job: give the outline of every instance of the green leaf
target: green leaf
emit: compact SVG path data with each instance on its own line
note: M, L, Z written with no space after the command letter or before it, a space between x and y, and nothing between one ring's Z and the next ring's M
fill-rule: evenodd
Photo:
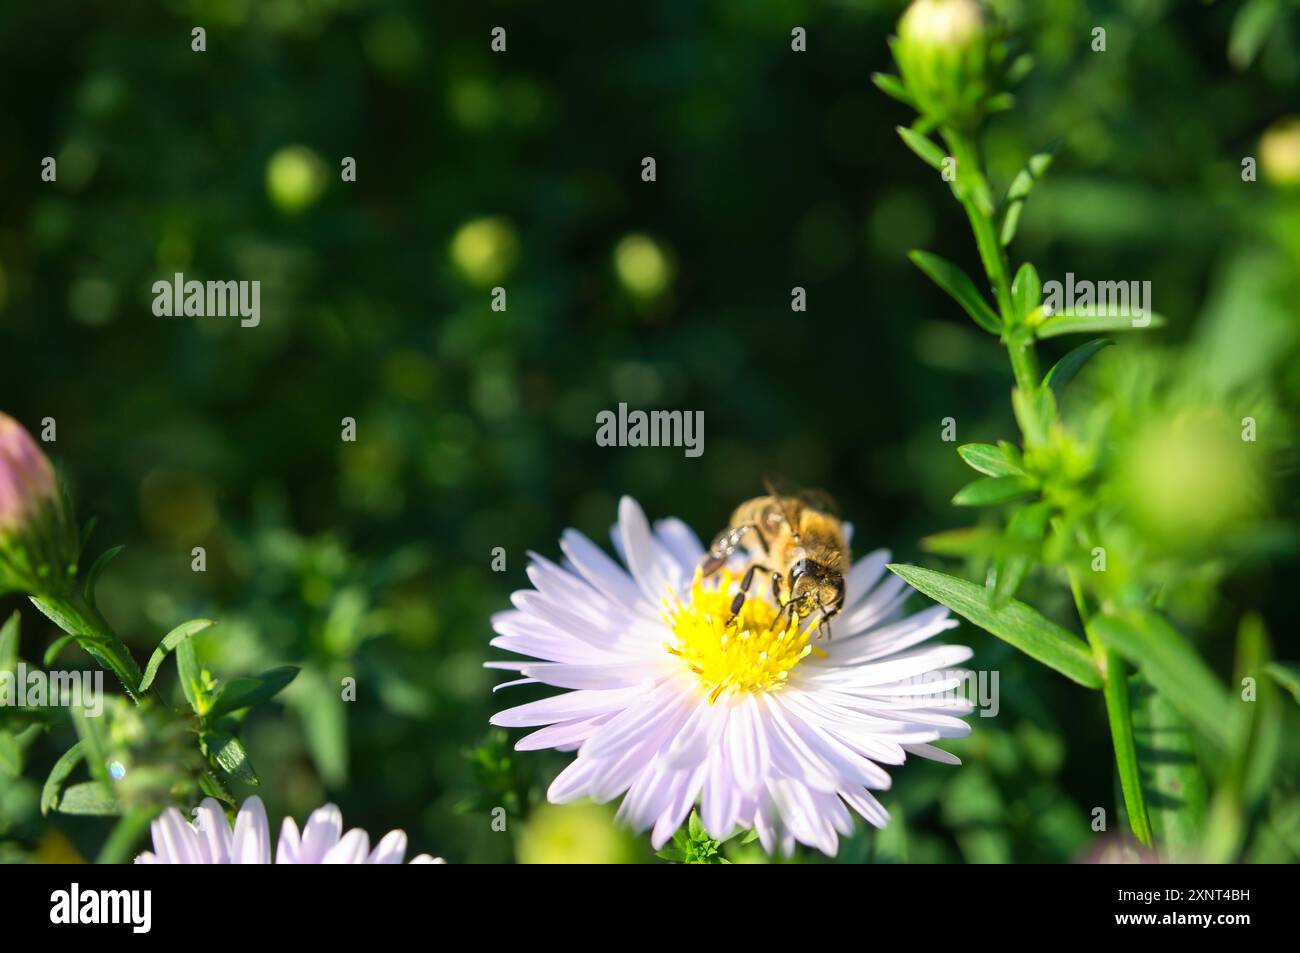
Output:
M1007 536L1019 545L1020 552L999 556L991 568L989 582L985 585L988 589L992 607L998 609L1014 596L1033 562L1033 556L1045 534L1052 509L1051 504L1042 501L1020 508L1008 523Z
M1023 476L1024 472L1021 467L1011 460L1001 447L983 443L972 443L959 446L956 451L968 465L977 471L992 477L1015 476Z
M1017 271L1011 286L1012 297L1019 321L1024 321L1041 305L1041 280L1035 267L1030 262L1024 262Z
M1050 442L1051 423L1056 419L1057 409L1054 392L1048 387L1038 386L1028 393L1018 387L1012 391L1012 409L1024 438L1026 449L1032 449L1047 446Z
M944 161L948 157L942 148L928 137L906 127L898 126L896 131L905 143L918 157L937 170L942 170Z
M1074 378L1082 367L1097 353L1114 342L1107 338L1097 338L1074 348L1058 361L1050 370L1044 380L1044 384L1050 387L1059 398L1066 385Z
M90 775L103 785L105 790L111 790L111 781L108 771L110 745L108 737L108 728L104 723L109 719L98 717L90 717L85 710L76 708L70 710Z
M58 657L67 646L77 641L77 636L65 634L54 641L46 651L43 658L44 664L47 668L52 667Z
M181 624L175 628L165 636L150 658L138 690L143 693L150 687L167 655L181 643L215 624L212 620L202 619L194 619Z
M1155 842L1174 859L1185 858L1201 844L1207 809L1207 784L1197 759L1193 734L1189 725L1167 698L1158 692L1142 676L1134 676L1130 684L1134 736L1144 794Z
M200 739L206 753L216 761L224 771L237 780L256 786L259 782L246 750L238 738L226 732L212 731L201 734Z
M1265 671L1294 697L1296 701L1300 704L1300 665L1295 663L1277 662L1272 662L1265 667Z
M42 815L47 815L51 809L58 809L64 784L75 768L83 761L85 756L82 744L79 740L61 756L50 771L42 791L40 805Z
M70 606L62 600L46 597L31 596L30 600L42 613L66 633L76 636L84 636L91 637L89 633L85 631L86 627L83 620L70 611Z
M962 506L985 506L1001 504L1033 493L1036 489L1036 483L1030 478L1023 476L983 477L966 485L953 497L952 504Z
M118 801L107 793L103 784L96 781L87 781L70 786L63 793L59 800L57 810L63 814L109 816L121 814L121 806Z
M1229 61L1240 71L1249 67L1268 38L1275 32L1284 11L1278 0L1250 0L1239 9L1231 25L1228 48Z
M922 593L948 607L964 618L1081 685L1096 689L1102 686L1100 674L1087 645L1080 639L1025 604L1013 599L1000 609L990 608L984 587L944 573L913 566L892 564L887 567Z
M992 555L1001 550L1003 539L1002 533L986 527L967 527L935 533L923 538L920 542L921 547L927 552L943 555L963 557Z
M99 577L111 561L124 549L124 545L118 545L107 550L98 557L91 567L86 576L83 591L87 600L92 606L96 605L94 596L95 590Z
M0 777L15 779L21 776L23 768L23 752L16 735L8 731L0 731Z
M1021 170L1013 180L1004 201L1004 209L1000 239L1003 248L1008 246L1014 237L1024 203L1033 188L1050 166L1055 150L1059 143L1053 143L1030 158L1025 168Z
M290 704L299 712L307 745L315 766L328 787L340 787L346 782L348 771L348 724L344 711L346 703L341 701L337 684L320 671L309 670L298 679L289 698Z
M20 616L16 609L0 628L0 672L15 672L18 660L18 642L20 626Z
M994 334L1000 334L1002 327L1001 320L977 289L973 282L961 269L938 256L928 252L918 250L910 253L909 258L928 276L962 306L977 324Z
M1044 316L1040 307L1030 318L1030 323L1035 325L1034 334L1041 339L1074 333L1099 333L1139 330L1149 330L1162 327L1167 323L1165 317L1155 313L1139 318L1144 324L1134 325L1133 320L1139 317L1130 311L1104 315L1088 315L1067 311L1048 317Z
M1033 70L1034 60L1031 54L1025 53L1016 57L1009 66L1005 75L1005 82L1008 87L1016 85L1026 77Z
M1124 805L1130 827L1139 843L1148 847L1152 845L1153 838L1145 788L1143 784L1134 732L1129 673L1124 659L1112 650L1102 647L1107 676L1102 687Z
M896 100L910 107L915 108L915 102L911 95L898 77L891 74L876 72L871 75L872 82L885 93Z
M225 684L206 713L208 719L214 719L222 715L253 706L270 699L288 685L299 674L300 668L293 666L285 666L267 672L255 677L244 677L233 679Z
M192 641L184 640L176 649L177 668L180 684L185 698L195 712L199 713L201 707L200 700L204 699L202 671L198 661L196 649Z
M1232 713L1225 690L1191 645L1157 613L1149 611L1132 611L1119 615L1097 615L1089 627L1101 640L1118 652L1139 669L1154 688L1167 699L1193 725L1223 750L1231 744Z

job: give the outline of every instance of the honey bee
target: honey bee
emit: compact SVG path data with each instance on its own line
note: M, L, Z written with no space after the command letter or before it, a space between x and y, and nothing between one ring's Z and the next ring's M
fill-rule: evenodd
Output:
M767 494L744 502L733 513L728 527L717 536L700 566L705 578L718 572L739 549L752 557L730 609L732 622L740 612L757 572L770 574L773 598L780 608L772 627L774 631L788 624L790 614L802 621L816 613L819 632L830 636L829 620L842 609L845 597L844 575L850 562L847 540L832 499L816 491L777 492L769 481L764 481Z

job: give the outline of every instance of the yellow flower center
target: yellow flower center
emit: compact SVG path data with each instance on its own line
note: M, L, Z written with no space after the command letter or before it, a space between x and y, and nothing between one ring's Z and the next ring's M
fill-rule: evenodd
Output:
M781 631L771 629L779 609L759 593L756 583L736 617L731 623L731 604L738 589L739 577L725 569L706 585L698 569L687 603L673 596L665 601L667 621L676 639L665 646L668 652L681 658L699 678L712 703L725 693L771 691L784 685L795 666L809 654L825 655L809 643L816 627L814 623L801 633L797 619L792 617Z

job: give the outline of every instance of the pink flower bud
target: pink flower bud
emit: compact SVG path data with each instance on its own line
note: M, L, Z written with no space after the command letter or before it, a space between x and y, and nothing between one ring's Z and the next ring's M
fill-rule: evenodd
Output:
M23 525L46 505L57 500L58 491L53 467L29 433L16 421L0 411L0 534L5 534Z

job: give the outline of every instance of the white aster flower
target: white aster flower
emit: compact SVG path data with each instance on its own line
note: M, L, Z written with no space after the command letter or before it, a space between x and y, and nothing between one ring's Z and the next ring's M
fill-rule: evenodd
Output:
M407 837L402 830L391 831L371 850L367 833L357 828L343 833L341 811L330 803L313 812L301 833L292 817L284 820L273 862L266 809L255 795L244 802L236 817L233 833L219 802L212 798L205 799L194 811L195 821L187 822L177 808L169 808L151 824L154 851L141 853L134 861L140 864L356 864L402 864L407 848ZM423 854L411 859L412 864L445 862Z
M725 625L738 576L728 568L710 581L696 575L705 551L696 535L678 519L661 520L652 529L637 502L624 497L611 537L627 569L573 529L562 535L563 566L534 554L527 573L535 588L513 594L514 609L495 615L493 646L540 660L486 663L523 676L505 685L543 683L569 691L503 711L490 719L495 726L539 728L516 743L517 750L551 748L578 753L547 791L550 802L563 803L586 797L604 803L626 794L617 816L637 830L653 829L652 843L661 848L699 800L702 820L709 835L721 840L738 829L754 829L766 850L792 852L796 840L834 856L840 835L852 833L851 809L881 828L889 814L870 791L888 789L891 778L880 765L902 765L908 753L950 763L960 762L930 742L968 734L969 702L954 693L962 674L942 671L971 657L966 646L913 647L958 623L939 605L906 617L900 609L912 590L897 576L884 576L889 553L877 550L854 564L846 579L846 600L828 641L815 639L816 627L770 632L778 608L756 584L730 633Z

